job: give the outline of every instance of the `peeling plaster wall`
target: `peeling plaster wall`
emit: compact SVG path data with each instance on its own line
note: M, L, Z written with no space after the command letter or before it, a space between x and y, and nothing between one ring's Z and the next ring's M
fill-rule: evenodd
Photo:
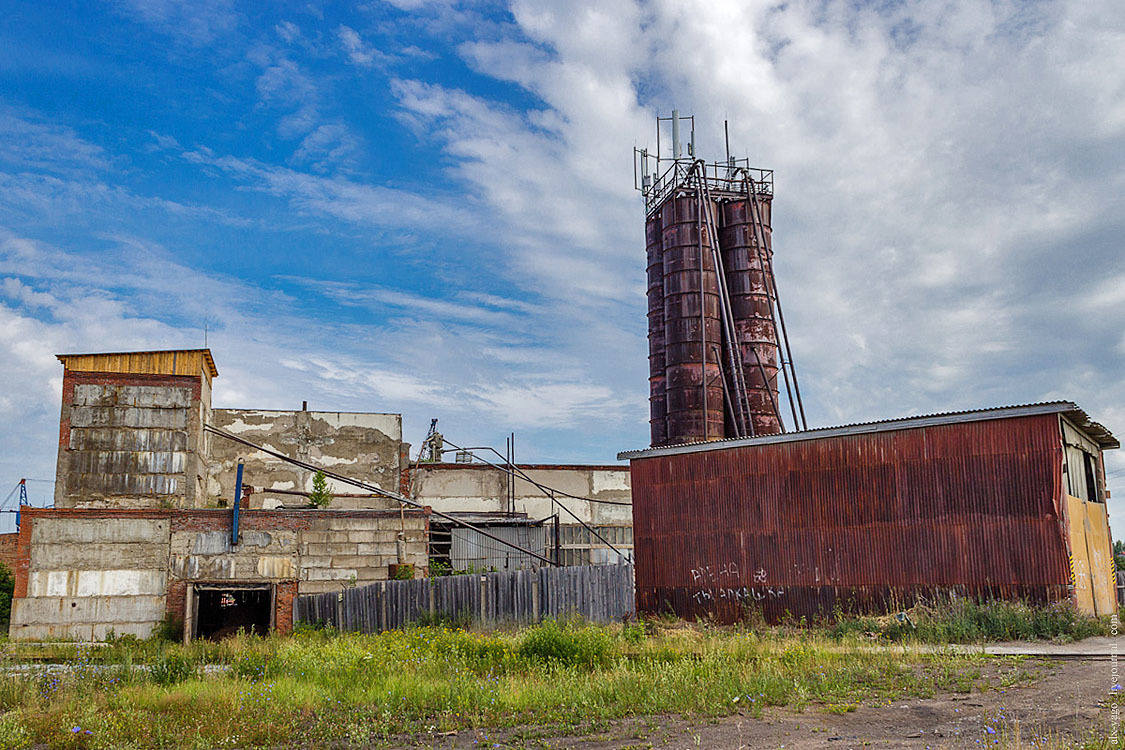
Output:
M398 491L403 453L401 414L213 409L212 424L249 441L286 455L392 491ZM310 491L312 487L312 473L265 454L217 436L210 435L210 462L207 486L208 501L212 504L219 498L233 498L237 461L240 456L245 460L244 483L266 491L251 496L250 508L272 508L282 505L299 505L305 501L299 496L268 493L270 489ZM337 497L332 504L332 508L398 508L396 504L380 498L355 498ZM335 494L360 494L360 489L330 481L330 490Z
M414 497L417 501L443 512L502 512L507 510L507 479L504 472L481 464L419 464L417 471ZM538 483L579 497L631 503L629 466L521 465L520 469ZM611 505L588 502L560 496L559 500L585 522L594 525L632 525L632 505ZM541 489L522 479L516 479L514 512L527 514L528 518L539 519L548 517L556 512L550 497ZM575 523L564 513L561 523Z
M241 516L239 544L232 546L230 510L191 510L25 509L16 552L16 585L10 629L12 639L53 639L103 640L109 630L146 638L167 613L183 618L188 583L264 582L278 585L276 621L280 630L291 626L294 594L330 591L387 579L389 564L397 562L396 538L400 532L406 539L406 560L420 577L427 566L428 515L417 511L404 512L375 510L245 511Z

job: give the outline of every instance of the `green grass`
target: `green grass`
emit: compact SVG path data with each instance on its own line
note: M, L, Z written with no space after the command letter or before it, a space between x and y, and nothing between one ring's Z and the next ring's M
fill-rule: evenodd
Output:
M50 674L44 664L30 674L0 676L0 749L39 743L62 748L258 747L300 742L307 746L372 742L397 734L533 724L588 726L629 715L683 714L715 717L742 710L758 716L764 706L819 707L839 712L864 702L880 703L906 696L929 696L940 690L971 690L988 658L948 653L906 655L843 645L812 631L795 635L687 627L601 627L551 623L514 632L477 633L439 626L369 635L308 631L289 637L239 637L218 643L174 644L123 639L100 648L58 645L39 655L68 661L70 671ZM32 649L8 643L5 669ZM227 665L225 672L204 674L205 664Z
M1034 606L1024 602L1007 600L984 602L960 599L929 606L917 606L899 615L890 615L882 617L848 616L839 613L827 632L834 638L863 637L871 639L939 644L970 643L1021 640L1048 640L1058 642L1072 642L1093 636L1110 635L1109 616L1098 618L1079 614L1070 603L1060 603L1047 606Z

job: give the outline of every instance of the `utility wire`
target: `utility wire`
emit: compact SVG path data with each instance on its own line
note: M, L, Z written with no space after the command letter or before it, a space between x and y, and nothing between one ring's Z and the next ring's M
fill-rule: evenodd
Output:
M418 509L425 509L424 505L394 492L363 482L288 456L209 425L204 425L204 430L213 434L254 449L263 453L313 472L320 471L327 477L345 484L349 484ZM496 536L477 526L445 513L431 509L430 512L434 515L461 526L475 531L484 536L511 548L540 560L547 564L557 564L546 557Z
M528 479L526 480L541 489L557 495L586 502L600 504L632 507L632 502L605 500L579 496L568 493ZM490 450L503 460L508 460L494 448L490 446L479 446L467 448L453 448L443 451L443 453L450 453L459 451L471 453L480 450ZM453 444L443 436L444 442L452 446ZM484 463L493 466L482 459L479 459ZM426 465L423 461L421 466ZM480 457L473 454L478 459Z
M623 554L591 526L586 523L562 503L553 497L553 490L537 482L513 464L511 469L491 463L473 453L473 455L487 465L510 474L517 475L551 496L553 501L593 535L599 539L623 559L626 559ZM447 439L445 441L455 450L465 451L469 449L460 448Z

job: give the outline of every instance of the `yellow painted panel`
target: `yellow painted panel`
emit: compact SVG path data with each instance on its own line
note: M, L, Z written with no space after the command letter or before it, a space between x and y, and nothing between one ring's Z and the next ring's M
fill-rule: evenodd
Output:
M218 374L209 350L170 350L164 351L57 355L67 369L74 371L198 376L202 372L210 379Z
M1104 503L1086 502L1085 532L1087 547L1087 555L1090 565L1091 583L1096 613L1100 615L1113 614L1116 610L1116 589L1107 512Z
M1072 582L1075 587L1077 609L1083 613L1092 615L1096 613L1090 570L1090 562L1087 554L1086 529L1087 514L1084 501L1079 498L1067 495L1071 556L1071 570Z

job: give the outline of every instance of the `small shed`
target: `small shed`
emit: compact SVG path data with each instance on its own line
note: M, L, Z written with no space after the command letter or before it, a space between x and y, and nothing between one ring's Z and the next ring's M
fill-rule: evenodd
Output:
M790 616L829 616L835 611L875 611L908 605L923 598L949 596L1023 598L1041 602L1072 600L1081 611L1099 615L1117 611L1102 450L1120 447L1113 435L1071 402L1061 401L906 418L767 436L689 444L620 453L631 464L638 610L735 621L753 607L774 621Z

